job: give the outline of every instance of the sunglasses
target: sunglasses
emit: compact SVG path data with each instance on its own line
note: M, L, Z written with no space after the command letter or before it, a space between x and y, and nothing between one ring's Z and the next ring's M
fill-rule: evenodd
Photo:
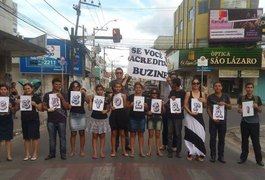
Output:
M194 82L191 84L195 85L199 85L201 83L197 82Z

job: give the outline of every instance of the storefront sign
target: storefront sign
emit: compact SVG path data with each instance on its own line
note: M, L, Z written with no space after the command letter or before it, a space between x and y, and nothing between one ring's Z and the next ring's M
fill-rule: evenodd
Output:
M181 68L186 67L192 67L197 65L197 61L201 56L205 56L208 60L208 66L214 68L226 67L237 68L247 67L256 68L261 68L261 58L262 49L260 48L254 48L250 49L244 48L201 48L203 49L181 50L180 49L180 54L179 65Z

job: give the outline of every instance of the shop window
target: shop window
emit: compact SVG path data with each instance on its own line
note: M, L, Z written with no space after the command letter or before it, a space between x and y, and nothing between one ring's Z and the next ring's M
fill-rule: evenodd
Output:
M201 1L203 2L198 2L198 14L203 14L208 12L208 1Z

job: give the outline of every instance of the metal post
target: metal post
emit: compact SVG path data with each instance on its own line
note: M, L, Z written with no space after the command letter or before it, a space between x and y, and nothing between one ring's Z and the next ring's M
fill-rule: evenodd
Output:
M201 90L203 87L203 76L204 66L201 66Z

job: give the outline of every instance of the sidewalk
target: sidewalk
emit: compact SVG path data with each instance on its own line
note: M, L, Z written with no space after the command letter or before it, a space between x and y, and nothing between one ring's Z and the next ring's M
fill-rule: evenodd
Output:
M241 136L240 129L241 128L238 127L234 128L228 129L226 137L226 141L234 146L233 148L239 149L241 152ZM263 157L265 157L265 125L260 125L260 141L261 149ZM249 139L250 144L249 146L251 149L250 153L253 153L253 148L251 139Z

